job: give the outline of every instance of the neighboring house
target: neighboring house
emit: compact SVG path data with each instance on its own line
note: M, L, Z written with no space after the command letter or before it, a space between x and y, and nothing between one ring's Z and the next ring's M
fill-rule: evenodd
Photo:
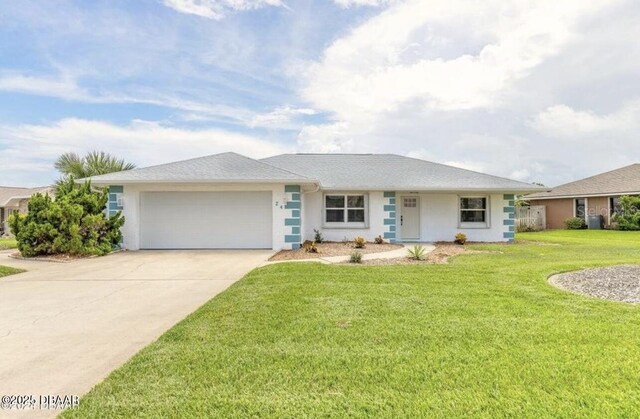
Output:
M379 234L389 241L419 242L452 241L457 232L464 232L471 241L511 241L514 237L514 195L543 190L534 185L397 155L353 154L288 154L256 160L233 153L222 154L92 177L93 184L109 186L109 209L112 214L122 210L126 220L123 230L125 249L250 248L288 249L300 247L301 242L314 239L314 229L319 229L327 240L336 241L362 236L371 241Z
M573 217L587 218L591 216L601 215L606 226L611 224L613 214L619 209L619 196L628 195L640 195L640 163L628 166L580 180L558 186L549 191L531 194L524 197L531 205L546 206L546 216L547 228L553 229L564 228L564 220Z
M14 187L6 187L0 186L0 236L9 235L8 216L14 212L26 212L28 203L32 195L39 193L53 194L53 188L49 187L26 188Z

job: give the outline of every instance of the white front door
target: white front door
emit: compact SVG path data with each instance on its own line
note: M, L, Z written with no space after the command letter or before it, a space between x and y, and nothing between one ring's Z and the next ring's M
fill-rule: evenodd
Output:
M420 201L418 196L401 196L401 230L402 240L420 240Z

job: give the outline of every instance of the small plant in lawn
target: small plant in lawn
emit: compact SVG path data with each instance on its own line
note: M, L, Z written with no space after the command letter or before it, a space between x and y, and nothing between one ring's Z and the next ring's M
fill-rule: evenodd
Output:
M304 250L308 253L318 253L318 249L317 245L315 241L313 241L313 242L308 240L304 242L303 245Z
M364 248L366 244L366 239L360 236L358 236L354 238L354 244L355 248L361 249L359 248Z
M410 259L417 260L423 260L425 255L425 248L421 245L415 245L412 249L408 249L409 257Z
M349 261L351 263L362 263L362 253L357 251L353 251L355 252L351 253Z
M457 233L455 236L455 240L453 241L457 244L459 244L463 245L466 243L467 239L467 238L466 234L462 233Z
M314 241L317 243L323 243L324 239L324 238L322 234L319 230L315 229L313 230L315 234Z
M582 218L576 217L572 217L565 220L565 225L566 229L570 230L574 230L585 229L587 226L585 220Z
M382 236L380 235L378 236L374 239L374 243L377 244L384 244L384 240Z

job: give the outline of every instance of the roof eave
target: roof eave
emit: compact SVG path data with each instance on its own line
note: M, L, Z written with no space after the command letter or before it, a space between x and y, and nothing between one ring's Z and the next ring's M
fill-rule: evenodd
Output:
M89 181L94 185L106 185L143 184L188 184L192 183L201 184L230 184L237 183L246 184L255 183L266 184L279 183L312 184L320 183L316 180L306 179L305 180L295 179L266 179L262 180L250 179L196 179L180 180L170 179L148 180L134 180L130 179L126 180L117 180L113 179L109 180L85 178L81 179L77 179L75 183L83 183Z
M531 200L539 200L562 199L580 198L599 197L605 197L631 195L640 195L640 191L629 191L627 192L611 192L591 194L566 194L562 195L542 196L525 196L524 198Z

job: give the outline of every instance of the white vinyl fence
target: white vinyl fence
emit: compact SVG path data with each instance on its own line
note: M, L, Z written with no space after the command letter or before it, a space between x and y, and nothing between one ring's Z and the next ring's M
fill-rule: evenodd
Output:
M535 230L542 230L546 229L546 206L524 206L516 208L516 229L520 229L527 228Z

